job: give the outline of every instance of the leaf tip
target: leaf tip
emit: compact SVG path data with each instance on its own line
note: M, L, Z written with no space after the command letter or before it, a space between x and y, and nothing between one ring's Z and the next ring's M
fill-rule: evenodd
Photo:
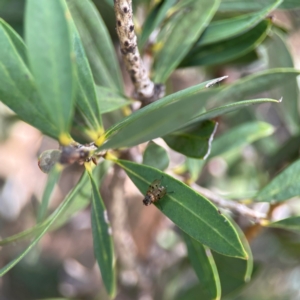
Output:
M214 79L207 83L205 87L207 88L211 87L220 82L223 81L223 80L228 78L230 76L225 75L227 76L225 76L218 78Z

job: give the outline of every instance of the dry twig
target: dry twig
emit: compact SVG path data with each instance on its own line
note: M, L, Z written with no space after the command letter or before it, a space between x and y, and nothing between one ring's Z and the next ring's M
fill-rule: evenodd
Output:
M246 217L258 222L263 219L267 218L267 215L264 213L258 212L250 208L243 204L233 201L228 200L223 198L209 190L198 185L194 183L191 186L192 188L200 193L204 196L206 197L218 206L229 210L238 214Z

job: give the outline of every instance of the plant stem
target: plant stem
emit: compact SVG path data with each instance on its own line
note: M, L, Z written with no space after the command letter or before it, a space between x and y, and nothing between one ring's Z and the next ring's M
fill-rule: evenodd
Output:
M128 72L135 87L135 97L145 103L151 103L164 96L165 88L163 84L156 84L151 81L148 75L138 49L137 44L137 37L134 30L132 7L132 0L114 0L114 6L116 18L116 28L120 43L121 52Z
M191 186L192 188L200 193L207 198L220 207L228 209L233 212L237 213L248 218L253 219L257 222L268 217L265 213L258 212L250 208L243 204L233 201L225 199L207 189L200 186L194 183Z

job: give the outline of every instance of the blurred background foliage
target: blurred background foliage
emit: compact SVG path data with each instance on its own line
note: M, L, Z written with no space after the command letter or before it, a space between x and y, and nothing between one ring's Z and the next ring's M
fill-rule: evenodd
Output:
M277 99L284 97L282 105L263 104L244 109L218 118L219 126L212 155L204 166L203 161L185 157L168 149L169 158L165 156L163 164L157 163L157 168L164 169L168 166L177 172L230 199L246 199L252 196L286 166L299 158L300 135L299 96L299 86L292 80L272 89L268 96ZM294 67L300 70L300 4L295 0L282 2L278 9L272 12L270 18L262 18L255 26L222 41L207 41L199 40L182 61L180 67L167 82L167 91L173 92L212 78L228 75L228 84L251 74L271 68L283 68ZM100 274L94 261L89 211L85 209L71 218L69 222L58 230L47 234L40 244L10 272L0 279L0 298L6 300L53 299L109 299L100 283ZM0 227L4 238L34 225L38 202L41 198L47 177L38 170L37 157L42 151L57 147L57 143L18 119L7 107L0 103ZM251 246L255 263L251 283L239 279L239 264L214 253L217 264L223 264L220 274L224 299L249 300L257 299L266 300L300 299L300 241L299 230L287 231L277 228L263 228L251 225L240 216L233 216L238 224L243 228ZM125 187L123 196L128 209L130 234L136 245L136 252L141 263L152 261L144 271L146 283L148 274L156 274L156 278L150 278L154 284L150 286L155 299L202 299L197 277L189 264L183 238L170 222L154 206L146 210L139 204L141 197L129 179L121 179ZM242 1L224 0L213 19L215 23L238 16L253 13L252 18L272 4L272 1ZM25 0L0 0L0 16L22 36L24 31L23 25ZM146 42L145 20L151 11L153 17L159 1L135 0L133 3L137 33L147 51L155 51ZM74 165L67 168L55 189L50 208L56 207L78 179L82 168ZM242 143L218 154L218 140L229 130L242 124L247 127L244 132L255 132ZM272 205L270 217L273 221L300 214L299 198L294 198L279 205ZM115 19L111 0L94 0L116 46ZM132 274L123 272L119 279L119 293L116 299L136 299L135 278ZM1 265L15 256L26 243L21 242L1 249L0 261ZM102 186L102 196L110 209L110 178L112 174L108 173ZM122 110L105 114L104 121L106 127L122 117ZM153 162L153 151L161 152L155 143L151 143L152 152L147 149L144 154L144 163ZM128 78L124 71L126 91L128 95L133 91ZM234 133L225 137L234 144L236 137ZM269 204L256 203L263 212ZM262 121L250 130L254 120ZM237 274L237 278L231 277L232 273ZM157 142L166 147L161 140Z

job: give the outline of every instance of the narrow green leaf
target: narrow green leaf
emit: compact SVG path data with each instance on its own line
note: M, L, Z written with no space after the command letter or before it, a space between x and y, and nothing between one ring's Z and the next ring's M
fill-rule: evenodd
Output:
M162 171L166 169L168 167L169 163L169 157L165 149L152 141L150 141L147 146L147 147L144 152L143 157L143 164L151 166L158 169Z
M75 187L69 194L64 201L55 211L52 215L51 219L50 220L46 222L45 226L41 226L40 232L38 232L38 234L35 238L25 250L17 257L5 266L4 267L0 269L0 276L4 275L20 261L39 241L55 222L65 208L67 206L70 204L81 187L81 183L87 175L84 173L79 182Z
M59 128L60 137L62 144L67 143L64 139L64 135L68 134L73 111L73 91L75 87L75 69L71 57L71 37L69 25L71 19L65 4L64 0L51 1L45 0L27 0L26 13L25 32L28 51L29 62L33 73L41 100L47 109L46 113L49 117Z
M255 122L248 122L235 127L232 129L224 133L219 137L214 140L212 144L212 149L209 158L220 155L234 149L244 147L244 146L252 143L257 140L270 135L274 132L273 126L267 123L263 122L253 121Z
M265 159L264 165L266 170L273 172L279 169L283 166L288 163L292 163L294 161L299 157L300 141L300 134L296 134L298 135L293 136L284 143L283 142L282 146L270 155L268 155Z
M212 141L217 128L217 122L208 120L200 123L188 130L184 130L175 132L163 137L163 138L170 148L189 157L206 159L210 153Z
M2 8L8 1L9 0L0 0L0 8Z
M228 296L232 293L243 287L246 283L245 278L244 279L247 266L247 262L244 260L224 256L214 252L213 255L218 271L221 284L222 294L222 298Z
M300 195L300 187L299 183L300 169L300 160L298 160L292 164L284 170L278 175L259 192L255 198L255 201L264 202L279 202L284 201L293 197Z
M109 33L100 15L92 1L88 0L67 0L67 2L79 32L83 44L92 69L95 81L99 85L123 92L123 87L122 78L118 62L112 42L110 38Z
M222 0L218 10L220 12L239 12L258 11L262 10L267 6L268 6L273 3L274 3L274 0L266 0L262 1L258 0L249 1L237 0Z
M212 203L202 196L194 191L185 184L162 172L151 167L134 163L129 161L117 160L116 163L122 167L133 182L137 186L141 193L145 195L151 183L155 180L162 178L162 185L167 187L167 194L155 205L182 230L196 240L212 249L225 255L247 259L247 255L244 250L234 228L225 216L219 214L217 209Z
M94 251L101 273L103 282L109 295L113 298L115 294L116 290L116 283L114 263L114 254L111 227L108 218L107 211L104 205L104 203L101 197L96 183L91 172L89 172L90 179L92 187L92 209L91 213L92 223L92 231L93 235Z
M239 226L230 218L229 218L232 224L236 230L242 243L245 250L248 256L248 260L243 260L221 255L218 253L212 253L216 263L221 284L222 292L222 297L225 297L236 291L245 285L251 278L253 270L253 258L251 250L248 242L243 232Z
M300 123L300 118L298 108L298 104L300 97L298 84L296 78L295 78L283 84L279 84L271 93L271 97L283 97L285 104L282 109L278 110L279 115L283 116L283 118L287 124L290 131L294 134L298 132ZM289 48L288 50L287 42L284 36L278 31L272 30L270 37L266 42L264 46L266 51L267 59L269 68L286 68L288 67L293 68L294 66L292 57Z
M200 283L199 283L189 287L185 287L177 293L174 299L175 300L191 300L200 299L211 300L208 295L206 290L204 289L202 284Z
M200 38L196 45L196 47L202 46L225 40L233 37L238 36L250 30L266 17L268 14L282 3L283 0L276 0L271 3L267 7L262 10L255 13L247 14L223 20L211 22L203 34Z
M205 46L197 46L190 51L180 65L180 67L186 67L200 65L212 65L221 64L235 59L247 54L257 47L266 37L271 27L271 19L262 21L252 29L245 33L239 36L224 40L225 41L207 45Z
M184 234L184 239L187 247L189 259L194 269L202 287L208 293L208 297L205 299L221 299L221 287L218 273L217 268L212 255L209 248L200 244L200 243L192 238L186 234Z
M222 98L223 96L219 89L202 91L201 95L193 95L161 107L149 110L144 110L143 113L138 113L133 117L126 120L126 124L121 122L122 127L104 144L99 148L100 150L112 148L128 147L136 145L158 137L164 136L179 129L193 124L202 121L214 118L221 115L250 105L268 102L273 102L277 103L281 101L270 99L259 99L243 101L218 107L199 114L203 109L206 102L213 97L217 98L218 96Z
M253 255L248 241L244 233L238 224L230 217L229 218L232 224L236 230L238 234L244 248L248 256L248 261L247 259L245 269L244 276L244 281L246 282L250 281L252 275L253 269Z
M254 11L263 10L266 6L271 4L274 3L274 0L263 0L265 1L257 0L248 1L240 0L223 0L220 5L219 7L219 11L222 12L243 12ZM279 7L279 9L292 9L299 8L300 4L298 0L284 0Z
M92 195L90 181L87 177L82 186L82 187L75 197L75 198L66 208L61 214L59 218L56 222L51 228L51 230L55 230L59 228L69 221L72 216L78 212L85 208L91 203L91 199ZM93 175L95 179L99 186L102 184L105 177L112 163L108 161L102 161L93 171Z
M157 4L149 14L143 25L142 32L140 37L138 41L139 48L143 48L149 37L154 30L159 26L160 26L167 14L169 9L175 4L177 0L165 0L167 1L162 1Z
M89 205L91 197L91 187L88 177L86 173L78 184L79 186L76 195L74 195L74 199L65 206L64 207L55 223L50 228L51 231L61 227L76 213ZM18 242L27 238L30 238L36 235L43 230L52 219L55 216L56 212L54 212L43 222L35 226L24 231L0 240L0 246L4 246L14 242ZM103 161L94 171L95 175L97 179L97 182L102 183L104 176L107 172L110 166L110 161Z
M280 103L282 99L278 100L264 98L262 99L258 99L241 101L229 104L212 109L195 117L192 121L191 121L186 125L189 125L202 121L211 119L230 112L246 107L250 105L259 104L269 102ZM221 91L220 95L221 94L223 96Z
M201 159L196 159L187 157L185 162L185 166L187 170L190 174L190 178L191 182L195 182L198 178L205 164L205 161Z
M190 96L198 94L206 88L211 87L228 77L225 76L218 78L204 82L199 84L180 91L167 96L158 100L135 112L120 122L116 124L106 132L107 138L113 133L134 121L138 119L143 117L149 113L160 109L165 106L189 97Z
M10 39L13 44L19 55L22 59L25 64L28 65L27 56L27 50L23 40L22 39L4 20L0 19L0 23L6 31L6 32L9 36Z
M279 221L273 222L267 224L268 227L276 228L280 228L290 230L294 230L299 231L300 229L300 216L294 216L296 217L292 217L280 220Z
M96 140L103 132L101 116L101 112L97 98L94 81L90 67L84 50L76 27L74 23L72 25L72 35L73 47L75 55L75 61L77 69L77 88L75 96L76 105L88 129L87 135L89 135L91 139Z
M132 146L163 136L184 126L195 116L197 112L203 110L206 101L215 93L212 88L201 93L201 96L198 94L187 97L160 107L159 108L144 110L143 113L139 113L129 119L128 123L113 135L110 138L105 144L100 147L100 149L104 149L126 147ZM135 117L138 114L138 118Z
M300 9L300 2L297 0L284 0L280 6L279 8L282 9Z
M58 138L59 132L56 123L49 120L46 115L46 109L43 103L42 104L36 89L34 80L30 72L26 66L23 60L10 37L12 34L12 28L9 35L7 32L8 25L3 25L5 21L0 21L0 79L1 82L0 87L0 100L11 109L24 121L39 129L46 134L54 138ZM18 46L22 46L21 42ZM17 36L14 41L18 39Z
M113 90L106 88L102 86L96 86L97 97L99 105L101 109L102 114L110 112L129 105L133 103L133 101L129 99L117 92Z
M60 177L61 173L63 169L63 166L59 164L55 164L55 165L50 172L48 176L48 178L45 189L43 194L41 203L38 210L37 219L37 223L38 223L42 222L46 214L48 208L50 197L54 188L55 185L58 181Z
M165 28L158 37L157 43L161 45L160 49L156 54L153 69L155 82L164 82L178 65L204 30L214 15L221 1L219 0L212 0L194 1L182 1L177 5L181 5L172 18L165 24Z
M268 91L280 85L284 85L297 78L298 75L300 75L300 71L292 68L276 68L270 70L259 72L255 74L247 76L239 80L234 83L229 85L225 85L222 92L222 96L226 99L230 99L230 101L237 101L241 99L246 99L256 94Z
M108 3L112 8L114 5L114 4L113 0L105 0L107 4Z

